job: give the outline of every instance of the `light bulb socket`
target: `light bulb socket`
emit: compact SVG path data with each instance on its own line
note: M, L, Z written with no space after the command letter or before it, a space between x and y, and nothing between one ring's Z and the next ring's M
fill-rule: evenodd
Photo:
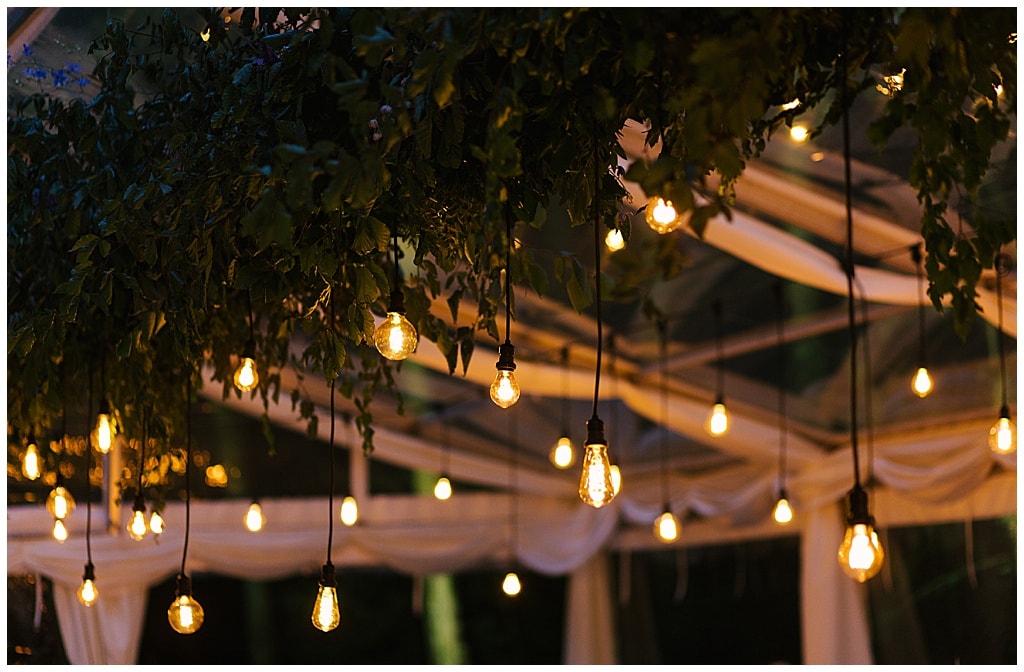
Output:
M722 393L718 393L715 398L713 405L723 405L724 407L724 396Z
M329 560L322 568L320 583L321 586L334 588L336 585L335 567Z
M253 339L250 339L247 343L243 351L242 359L246 358L251 359L255 362L255 343Z
M788 494L785 488L780 488L777 500L787 500L789 499Z
M110 404L108 399L105 397L100 400L98 411L98 415L110 415Z
M596 415L587 421L587 445L602 445L607 446L607 442L604 431L604 422Z
M389 306L387 312L405 314L404 299L404 294L399 288L390 293Z
M83 577L83 581L95 581L95 576L94 567L93 563L90 562L85 565Z
M848 526L859 524L873 525L873 519L869 513L867 493L858 482L848 493L848 509L847 522Z
M1005 419L1010 420L1010 412L1008 404L1003 404L1000 409L1000 419Z
M183 573L177 574L176 582L175 599L184 595L191 596L191 583L189 577Z
M498 352L499 358L496 364L496 369L500 371L513 371L517 368L514 359L514 352L515 348L511 342L506 341L505 343L499 345Z
M135 495L133 506L133 511L146 512L146 508L145 497L141 492Z

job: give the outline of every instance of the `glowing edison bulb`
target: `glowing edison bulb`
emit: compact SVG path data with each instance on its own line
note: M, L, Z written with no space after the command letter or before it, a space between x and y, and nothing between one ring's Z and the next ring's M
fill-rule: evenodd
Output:
M656 538L665 543L671 543L675 541L679 538L680 526L680 521L671 511L667 510L654 521L654 533Z
M353 496L346 496L342 503L340 511L340 519L343 524L350 527L356 524L358 520L358 506L356 500Z
M85 571L83 577L83 581L77 592L77 598L82 605L89 607L95 603L98 597L98 591L95 584L94 566L90 563L85 566Z
M333 565L329 562L324 565L316 599L310 620L316 628L324 632L328 632L338 627L340 620L340 615L337 597L335 574Z
M705 428L708 434L716 437L724 435L729 430L729 417L728 412L723 402L719 399L713 406L705 424Z
M650 197L645 210L645 220L651 229L660 234L666 234L678 228L681 223L679 214L672 201L664 199L660 196Z
M798 124L791 127L790 134L792 140L798 143L806 142L810 135L810 132L806 126L802 124Z
M1009 410L1007 406L1002 406L1000 418L991 426L988 442L990 449L995 452L1001 454L1008 454L1016 451L1016 429L1015 425L1009 418Z
M156 536L161 535L165 530L165 522L159 512L153 511L150 518L149 525L149 530Z
M437 479L433 492L436 499L443 501L449 500L452 495L452 489L450 481L447 477L442 476Z
M550 460L553 465L560 469L565 469L571 467L575 461L575 451L571 441L567 435L562 435L558 440L550 452Z
M503 592L510 597L516 597L521 591L521 584L519 578L515 572L510 571L505 575L502 585Z
M54 488L47 497L46 508L56 519L61 520L65 519L75 509L75 501L71 494L63 485Z
M607 443L604 437L603 423L596 415L587 422L588 434L578 492L580 497L583 502L595 508L599 508L612 501L615 495L611 474L611 465L609 461Z
M395 309L395 296L402 296L401 291L392 293L392 305L387 314L386 318L376 330L374 336L374 341L377 349L385 358L396 361L405 359L416 349L418 342L418 333L410 321L405 317L404 312Z
M875 532L870 524L864 523L858 523L847 527L846 532L838 553L838 560L845 573L852 578L862 583L876 575L880 569L884 558L884 554Z
M145 510L135 509L127 528L128 533L131 538L136 541L141 541L146 535L149 529L145 519Z
M171 604L167 612L170 625L175 631L181 634L191 634L197 631L203 623L204 613L202 606L192 597L189 579L183 575L178 575L178 582L175 599Z
M918 397L923 398L927 396L932 391L933 383L928 371L925 367L920 367L913 378L911 385L913 391Z
M115 429L110 409L109 403L106 399L102 399L100 405L94 435L95 446L100 453L106 454L110 451L115 433Z
M241 357L240 363L234 374L234 384L239 391L244 392L248 392L254 389L257 385L259 381L259 376L255 361L251 354L246 354Z
M258 501L253 501L250 505L244 517L244 523L246 528L251 532L259 532L265 524L265 518L261 506Z
M786 525L793 521L794 514L793 510L788 500L784 491L780 495L773 509L772 517L775 522L780 525Z
M521 390L513 371L498 371L494 380L490 388L490 397L495 404L502 408L507 408L515 404L520 397Z
M867 494L858 482L848 494L849 504L845 535L837 554L838 561L845 574L862 583L876 575L880 569L884 558L884 553L874 528L874 519L868 514Z
M62 519L55 519L54 526L52 532L53 538L60 543L64 543L68 538L68 531Z
M41 474L40 457L37 445L34 438L29 437L28 444L22 466L22 472L29 480L35 480L39 478Z
M621 251L625 246L625 240L620 229L610 229L606 235L605 242L607 249L612 252Z

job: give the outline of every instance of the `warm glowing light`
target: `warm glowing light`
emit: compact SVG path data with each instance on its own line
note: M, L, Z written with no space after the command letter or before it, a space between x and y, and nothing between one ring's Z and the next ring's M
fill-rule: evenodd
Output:
M259 381L259 377L258 372L254 358L250 355L245 355L241 357L240 363L234 374L234 385L242 392L248 392L254 389L257 385Z
M358 520L358 508L356 500L353 496L346 496L342 503L340 511L340 519L343 524L350 527L356 524Z
M1008 413L1001 416L991 428L988 441L989 446L992 451L1001 454L1008 454L1016 451L1016 429L1015 424L1009 419Z
M251 532L259 532L264 526L266 521L261 506L258 501L253 501L250 505L244 517L245 528Z
M838 560L845 573L859 582L864 582L877 574L881 567L884 559L884 553L872 525L867 523L855 523L848 526L842 543L838 552Z
M927 396L933 389L933 384L930 375L925 367L920 367L913 378L911 385L913 391L918 397L923 398Z
M324 565L316 599L311 616L311 621L316 628L324 632L328 632L338 627L340 620L340 615L337 596L334 566L329 563Z
M730 423L728 412L723 402L716 402L712 408L705 425L706 433L716 437L724 435L728 431Z
M52 532L53 538L60 543L64 543L68 538L68 531L63 521L64 520L56 519L54 525Z
M451 484L448 478L442 476L437 479L433 492L436 499L443 501L449 500L452 495L452 489Z
M776 523L780 525L786 525L793 521L794 514L793 510L788 500L785 496L780 496L773 509L773 518Z
M1002 97L1004 90L1002 85L1000 84L996 84L994 88L997 98Z
M654 533L656 538L665 543L671 543L678 540L680 531L680 522L678 518L667 510L654 521Z
M495 404L502 408L507 408L515 404L519 399L521 394L521 390L513 371L503 370L499 370L490 388L490 397Z
M563 435L557 442L550 452L550 460L554 466L560 469L565 469L571 467L575 461L575 451L571 441L568 437Z
M210 31L208 27L207 29L203 31L200 35L201 39L205 42L208 42L210 38Z
M89 607L95 603L98 597L98 592L95 583L94 567L91 562L85 566L85 570L83 576L83 581L77 592L77 598L82 605Z
M75 501L70 492L63 486L57 486L49 493L46 503L46 508L56 519L63 520L75 509Z
M34 480L38 479L41 474L40 457L37 445L34 439L30 439L23 459L22 472L27 479Z
M379 352L388 359L397 361L406 359L416 348L418 343L418 334L415 328L401 312L389 311L385 320L376 330L374 336L374 342Z
M101 406L101 410L97 417L97 423L95 428L94 437L95 445L98 451L104 454L109 453L111 448L115 432L112 417L108 410L103 410L109 405L104 401Z
M127 527L128 533L131 539L138 541L142 540L146 535L149 529L145 519L145 510L134 509L132 515L131 519Z
M811 162L820 162L824 160L825 156L825 152L816 151L818 152L813 152L810 156Z
M666 234L678 228L682 224L679 214L672 201L666 200L659 196L655 196L650 198L645 210L645 220L651 229L660 234Z
M618 495L620 490L622 481L620 469L618 465L612 464L610 467L610 477L612 484L612 489L613 497Z
M624 249L625 245L625 240L620 229L610 229L606 235L605 240L605 245L609 251L614 252Z
M883 83L876 85L876 90L885 95L892 97L902 90L904 83L904 77L906 70L905 68L898 73L883 76Z
M204 618L204 611L200 604L189 593L177 596L168 609L168 619L171 626L175 631L181 634L193 634L202 626Z
M791 110L797 108L800 104L799 98L798 98L784 104L781 106L782 110L787 110L785 111Z
M519 578L515 572L508 572L503 580L502 587L503 591L507 596L512 597L517 596L521 591L521 584Z
M790 134L792 140L798 143L802 143L807 141L810 135L809 129L804 124L798 124L791 127Z
M582 501L595 508L599 508L612 501L615 495L611 474L611 467L608 456L608 447L603 443L588 443L585 447L585 453L582 472L579 487L579 494Z
M165 522L159 512L153 511L150 518L149 525L149 529L154 535L158 536L165 531Z

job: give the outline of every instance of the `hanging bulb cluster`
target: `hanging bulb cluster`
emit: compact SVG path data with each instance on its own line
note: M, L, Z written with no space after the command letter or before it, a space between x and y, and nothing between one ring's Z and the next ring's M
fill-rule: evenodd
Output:
M340 622L340 614L337 597L335 569L331 559L331 548L333 543L335 459L335 399L334 378L331 378L329 386L330 404L330 436L329 440L330 476L328 529L326 561L322 568L321 576L311 615L311 622L319 631L328 632L337 628ZM351 502L351 508L347 519L345 505L343 504L341 514L346 525L354 524L356 519L355 499L347 496L345 503ZM333 303L330 303L330 325L333 330L335 321Z
M838 561L844 572L852 578L862 583L873 577L880 571L884 558L884 553L874 527L874 518L868 513L867 493L858 482L848 495L848 507L847 526L843 540L838 551Z
M86 564L83 576L83 581L77 592L77 598L82 605L89 607L93 605L97 601L99 594L95 582L95 573L93 564L90 562Z
M90 607L95 604L99 596L99 592L96 585L95 569L92 562L91 551L91 481L89 477L92 463L92 447L86 445L86 511L86 536L87 562L84 568L83 580L76 594L79 601L84 607Z
M192 595L191 583L185 571L190 528L190 505L191 495L189 473L192 460L191 447L191 378L189 373L185 386L186 408L186 433L185 482L185 526L181 568L176 578L175 597L167 611L168 621L173 630L181 634L194 634L204 623L204 611L201 605ZM145 428L145 418L142 424Z
M404 360L414 352L418 344L418 334L416 328L405 316L404 297L399 284L399 267L397 226L393 226L392 230L394 253L394 273L393 286L385 320L376 329L374 335L375 346L381 355L390 360L397 361Z
M777 326L778 382L779 454L779 491L772 513L772 518L778 525L785 526L792 522L794 517L794 511L789 501L785 486L786 466L787 429L785 400L788 386L786 373L784 328L785 308L781 284L776 284L775 290L778 309Z
M133 504L132 514L127 527L127 531L131 539L137 541L141 541L149 531L149 527L145 519L146 507L144 498L142 494L137 494Z
M109 453L112 446L116 433L116 427L109 402L104 396L101 400L97 417L97 421L93 435L93 441L95 446L100 453L105 454Z

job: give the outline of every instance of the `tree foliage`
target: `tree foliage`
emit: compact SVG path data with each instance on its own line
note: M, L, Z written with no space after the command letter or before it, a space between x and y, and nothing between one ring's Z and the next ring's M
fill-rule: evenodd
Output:
M961 326L974 315L974 286L1000 246L1016 238L1013 222L970 213L975 236L964 236L946 220L951 197L974 198L1015 111L1015 9L379 9L243 10L201 10L197 20L166 9L160 19L133 28L113 19L92 46L100 92L91 99L37 93L10 102L8 122L8 415L15 434L41 433L70 403L107 396L130 433L140 434L141 410L152 409L149 436L170 438L179 424L185 383L206 366L229 396L233 363L252 335L263 376L258 392L267 403L281 394L281 367L322 374L357 403L366 449L372 448L371 400L378 388L392 385L396 365L381 358L371 344L375 316L383 316L393 285L392 235L401 240L400 288L410 321L446 355L452 373L467 365L481 332L497 338L506 201L518 226L592 225L595 197L601 226L613 226L626 191L610 167L621 152L616 133L629 118L651 122L650 143L665 142L657 161L635 164L625 177L692 210L691 225L699 236L711 216L729 211L732 185L777 132L802 111L822 106L824 126L842 118L837 86L847 86L851 98L878 83L879 74L906 70L905 82L871 126L878 144L907 128L919 138L908 180L919 191L931 297L938 307L949 294ZM580 311L592 300L591 278L572 256L558 258L554 271ZM548 271L524 249L513 258L512 279L543 294ZM467 298L479 308L472 324L458 327L430 310L433 303L447 300L453 314ZM312 419L312 405L289 390L298 411ZM837 68L844 49L848 69Z

